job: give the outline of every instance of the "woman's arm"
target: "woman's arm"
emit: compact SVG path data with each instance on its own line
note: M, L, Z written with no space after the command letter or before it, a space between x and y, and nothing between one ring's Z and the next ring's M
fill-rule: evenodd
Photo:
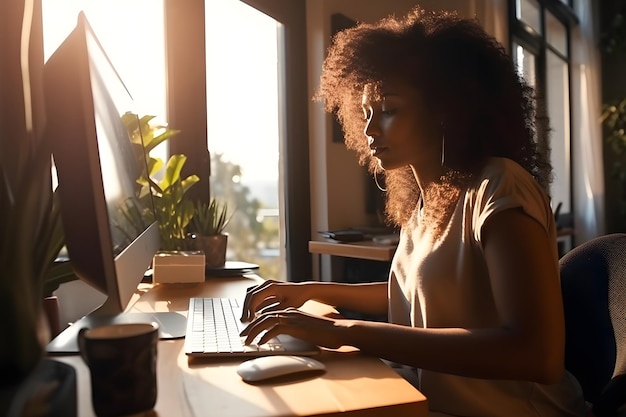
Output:
M487 378L529 380L546 383L555 382L562 376L564 348L564 324L558 267L553 258L555 242L549 239L542 226L520 210L507 210L493 216L484 227L484 253L490 276L496 304L501 320L501 325L493 328L475 329L418 329L407 327L355 321L341 323L345 328L345 343L358 347L362 350L390 360L432 370L474 377Z
M493 216L484 227L484 253L501 322L498 327L473 329L449 328L416 328L385 323L351 320L336 320L311 316L292 309L283 310L260 317L243 332L251 341L261 330L268 330L262 341L283 333L308 340L321 346L335 348L344 345L354 346L370 354L396 362L430 370L478 378L529 380L545 383L556 382L563 374L564 326L558 267L553 256L556 243L550 239L541 225L519 210L507 210ZM342 286L329 286L318 292L320 301L341 305L344 296L356 302L360 296L354 294L369 295L357 305L383 304L378 287L354 287L354 293Z
M350 310L362 313L383 315L387 313L388 307L387 282L364 283L350 284L325 282L323 283L310 283L310 285L318 287L317 296L314 300L337 307L341 307Z
M388 305L387 294L387 283L383 282L355 284L324 282L287 283L274 281L267 281L259 286L252 288L247 292L244 304L243 321L250 320L256 313L267 313L280 310L299 307L309 300L315 300L336 307L340 307L366 314L386 314Z

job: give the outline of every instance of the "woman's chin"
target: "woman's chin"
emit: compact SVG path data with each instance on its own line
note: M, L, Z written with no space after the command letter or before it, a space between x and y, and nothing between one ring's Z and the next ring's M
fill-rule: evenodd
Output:
M385 160L378 158L379 167L383 170L388 171L396 169L401 168L407 165L408 164L401 164L387 160Z

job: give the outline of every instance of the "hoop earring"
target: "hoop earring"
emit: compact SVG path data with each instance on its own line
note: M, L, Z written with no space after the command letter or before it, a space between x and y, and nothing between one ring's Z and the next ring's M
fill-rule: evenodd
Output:
M442 131L441 148L441 167L444 168L445 164L445 136L444 125L442 121L441 126Z
M387 191L387 189L380 186L377 176L378 166L380 165L376 164L374 174L374 180L377 187L380 191L385 192Z

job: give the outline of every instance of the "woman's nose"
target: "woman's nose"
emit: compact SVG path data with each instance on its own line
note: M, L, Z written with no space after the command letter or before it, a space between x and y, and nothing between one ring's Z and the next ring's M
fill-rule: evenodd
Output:
M372 144L374 140L374 138L380 134L380 130L374 116L371 116L367 121L364 129L364 133L368 140L368 144Z

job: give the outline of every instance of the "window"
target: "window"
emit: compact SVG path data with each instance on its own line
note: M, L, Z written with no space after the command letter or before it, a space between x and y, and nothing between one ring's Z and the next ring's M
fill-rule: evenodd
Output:
M572 218L571 143L570 66L570 28L577 23L576 18L567 1L553 0L512 0L510 10L513 10L510 23L512 54L519 71L536 90L540 101L544 103L550 125L550 155L553 168L554 178L551 189L551 195L554 208L561 203L559 226L572 227Z
M207 120L208 148L211 154L211 168L210 187L212 196L228 203L235 211L228 227L229 239L227 260L243 260L261 265L259 272L262 277L284 280L285 273L282 228L284 221L284 204L280 187L280 124L278 84L278 37L282 28L273 18L238 0L224 0L216 2L206 2L207 98Z
M138 100L138 112L157 116L181 133L169 145L169 153L184 153L188 158L182 175L197 174L202 180L188 191L192 198L208 201L211 194L210 185L211 161L207 147L208 131L212 133L218 120L212 119L208 129L206 41L207 31L204 10L214 6L215 1L195 0L43 0L45 48L48 57L74 25L78 11L83 9L129 89ZM301 281L312 279L312 263L308 248L311 233L309 182L308 136L308 103L306 51L306 17L305 0L221 0L241 3L275 28L276 82L275 127L280 143L267 145L280 151L279 160L274 162L274 177L279 171L281 204L283 224L274 226L284 232L279 243L268 239L267 246L278 247L284 262L277 275L264 277ZM218 41L237 53L241 53L234 45L234 39L212 33L211 37L220 36ZM257 216L275 219L275 207L262 207ZM250 114L232 109L239 113L238 124L247 124ZM253 154L255 149L241 146L240 153ZM255 33L239 33L240 38L254 39ZM248 74L255 73L255 67L247 67Z
M255 8L277 22L277 81L278 131L280 156L278 162L280 178L284 225L280 248L285 260L284 268L279 277L265 277L298 281L312 279L312 263L308 248L311 232L310 212L307 111L310 99L307 89L305 2L301 0L238 0ZM170 125L182 131L180 139L171 143L171 151L188 155L186 169L208 179L210 164L207 142L211 145L211 139L207 139L207 68L205 37L210 31L206 28L205 15L211 6L205 6L204 0L164 0L168 75L168 121ZM208 180L196 188L201 193L198 198L207 200L211 192ZM223 34L218 41L227 45L234 41ZM240 112L239 124L248 123L245 112ZM239 33L238 36L246 38L255 34ZM241 148L240 153L251 152L251 149ZM251 73L255 71L253 67L245 69Z
M105 0L97 1L75 0L42 0L44 44L44 57L46 61L76 25L79 10L83 10L114 66L134 98L139 113L157 116L164 122L165 110L165 63L163 25L163 0Z

